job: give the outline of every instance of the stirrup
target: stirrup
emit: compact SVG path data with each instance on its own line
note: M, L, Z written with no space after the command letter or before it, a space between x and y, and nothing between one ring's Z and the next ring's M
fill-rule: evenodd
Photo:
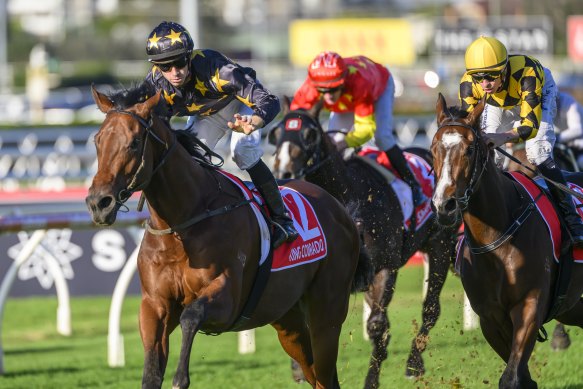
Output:
M280 246L284 243L288 243L294 241L300 235L293 226L293 222L281 223L277 222L272 219L271 223L274 227L273 240L272 244L274 249Z

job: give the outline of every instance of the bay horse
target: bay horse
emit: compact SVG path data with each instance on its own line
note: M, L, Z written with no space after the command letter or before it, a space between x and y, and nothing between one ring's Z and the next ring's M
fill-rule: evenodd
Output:
M367 322L367 331L373 347L365 383L365 388L378 388L382 362L388 358L387 348L391 337L387 310L394 294L398 271L417 250L429 255L429 273L427 293L423 303L422 324L412 342L405 373L409 377L418 377L426 373L422 353L427 345L430 331L435 325L441 310L439 297L446 278L455 249L456 227L442 228L433 222L433 215L416 232L410 233L403 223L403 212L395 191L376 170L360 158L350 158L345 161L319 122L318 116L322 106L321 102L309 110L289 110L289 99L285 98L283 109L283 118L269 133L269 142L276 145L273 173L280 178L302 178L322 187L353 211L360 229L365 250L370 258L374 273L372 282L366 292L365 298L372 310Z
M258 274L263 234L252 206L255 200L247 200L232 179L207 162L203 156L193 157L177 139L179 131L172 131L156 112L160 97L159 93L144 101L138 101L129 93L103 94L92 88L97 107L107 115L95 137L98 167L86 200L93 222L102 227L115 223L117 213L132 193L141 190L145 196L150 216L137 258L142 295L139 317L140 332L145 353L142 388L161 388L169 354L169 336L180 323L182 331L182 341L178 366L173 379L173 388L186 388L190 385L189 360L195 333L218 334L233 330L239 331L270 324L274 327L284 350L300 364L308 382L315 388L340 388L336 366L341 327L346 317L353 280L359 259L360 242L357 229L350 215L338 201L316 185L300 181L291 181L285 184L288 190L306 199L321 225L320 242L328 242L326 257L303 265L269 273L255 308L247 317L241 315L262 273ZM296 226L304 227L302 234L314 234L309 224L296 220ZM311 247L321 251L323 247Z
M448 107L443 96L439 94L436 107L438 129L432 141L431 150L434 160L436 189L432 199L440 224L449 225L463 218L466 243L465 253L459 264L460 276L470 304L479 317L482 333L491 347L507 364L499 380L499 388L536 388L537 384L531 377L528 364L541 328L546 321L554 318L567 325L583 326L583 266L579 263L572 263L570 278L561 306L554 304L557 279L560 269L554 257L553 243L545 221L537 209L546 200L546 196L531 197L522 186L496 166L493 149L487 146L482 132L477 126L485 104L484 99L467 115ZM583 177L579 175L568 176L568 181L583 187Z

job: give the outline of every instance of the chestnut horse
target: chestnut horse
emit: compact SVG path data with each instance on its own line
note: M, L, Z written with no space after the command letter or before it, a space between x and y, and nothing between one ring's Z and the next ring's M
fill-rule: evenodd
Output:
M247 318L240 315L253 290L259 266L262 238L255 211L235 183L200 155L193 158L177 139L177 131L172 131L154 110L160 99L159 93L143 102L125 101L132 93L105 95L93 89L93 96L99 108L106 116L95 138L98 166L86 202L95 223L101 226L114 224L118 210L133 192L142 190L149 207L150 218L139 250L138 265L142 294L139 318L140 330L145 353L142 388L161 388L169 354L169 335L180 324L182 331L182 343L178 365L172 384L174 388L186 388L190 384L189 361L193 338L197 332L217 334L227 331L249 329L270 324L276 329L282 348L300 364L309 383L316 388L340 388L336 366L341 327L346 317L352 285L359 260L360 243L357 229L350 215L338 201L316 185L300 181L287 182L286 186L308 200L320 223L327 246L327 255L322 259L284 270L270 273L255 309Z
M473 309L479 316L481 330L488 343L507 364L499 382L500 388L536 388L537 384L531 377L528 365L540 329L545 322L554 318L567 325L583 326L583 265L572 263L570 282L564 293L563 304L555 305L555 293L559 267L553 256L553 244L545 222L535 206L542 203L540 195L532 199L525 190L495 165L494 150L487 146L481 131L477 126L485 104L482 100L469 115L461 114L447 107L445 100L440 93L436 107L438 129L433 139L431 149L434 159L436 189L432 200L440 223L450 225L463 218L467 247L460 264L460 274L463 286ZM569 181L583 187L583 177L579 175L569 176Z
M289 99L283 108L284 118L269 134L270 142L276 145L274 172L278 178L302 178L321 186L349 208L355 210L364 245L375 272L373 281L368 288L365 298L372 310L367 323L367 331L373 347L365 384L366 388L379 388L379 378L382 362L388 357L387 350L390 339L390 325L387 310L394 293L398 271L417 250L429 255L429 273L427 294L423 302L422 324L412 342L405 373L409 378L423 375L425 370L422 354L426 347L430 331L434 326L440 314L440 294L448 273L456 242L456 228L442 228L435 223L433 215L420 229L412 233L404 227L402 210L395 191L377 171L359 158L351 158L345 161L323 129L318 119L321 103L308 110L289 110ZM426 149L425 154L430 156Z

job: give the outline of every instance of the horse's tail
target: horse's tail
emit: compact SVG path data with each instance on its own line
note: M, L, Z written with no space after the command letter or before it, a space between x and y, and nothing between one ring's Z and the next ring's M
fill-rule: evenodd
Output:
M351 291L354 293L367 291L374 278L374 268L372 265L370 257L361 239L361 244L359 257L356 271L353 280L352 287Z
M375 270L372 264L372 261L364 244L363 233L364 229L362 220L359 216L359 207L358 203L348 203L346 207L356 226L359 236L360 247L357 268L353 279L352 288L352 293L359 292L368 290L369 286L372 282L375 274Z

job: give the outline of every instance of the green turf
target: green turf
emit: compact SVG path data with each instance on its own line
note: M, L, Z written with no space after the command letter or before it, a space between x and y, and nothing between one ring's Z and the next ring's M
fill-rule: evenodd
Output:
M2 324L5 374L0 379L0 388L140 388L142 369L142 348L137 326L138 298L134 297L125 300L123 309L122 332L125 342L125 367L112 369L107 366L107 326L110 298L77 298L72 300L72 337L62 337L56 333L56 298L10 299L6 307ZM442 298L442 316L431 335L430 343L424 355L428 374L416 381L404 378L405 363L412 337L420 321L421 303L422 267L401 270L390 313L392 338L389 348L389 358L383 365L381 388L495 388L504 365L485 342L479 330L464 332L462 328L462 304L463 294L459 279L450 274ZM237 335L228 333L217 337L198 335L195 339L191 361L191 388L236 388L247 389L268 388L283 389L308 388L307 383L299 386L291 380L289 360L279 345L272 327L263 327L256 332L257 353L240 356L237 351ZM541 388L583 388L580 353L583 348L583 329L569 328L572 347L565 352L552 352L548 343L538 343L530 363L531 373ZM362 388L369 359L370 345L362 338L362 294L352 298L348 317L343 329L338 366L341 383L344 388ZM163 388L170 388L179 350L180 332L176 331L171 338L171 355ZM550 334L553 325L546 325Z

